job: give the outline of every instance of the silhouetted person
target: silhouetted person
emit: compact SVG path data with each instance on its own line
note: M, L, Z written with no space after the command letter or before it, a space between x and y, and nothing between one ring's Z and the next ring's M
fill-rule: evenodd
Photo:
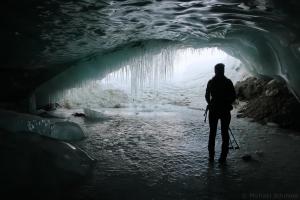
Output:
M220 63L215 66L215 75L212 79L208 81L205 97L208 104L209 112L209 123L210 129L208 146L209 156L209 161L213 161L215 153L215 140L217 129L218 120L220 119L221 123L222 147L222 151L219 160L220 163L224 163L226 160L228 152L229 140L229 133L228 131L231 118L230 112L233 108L232 105L236 98L236 93L232 81L226 77L225 78L224 72L225 64Z

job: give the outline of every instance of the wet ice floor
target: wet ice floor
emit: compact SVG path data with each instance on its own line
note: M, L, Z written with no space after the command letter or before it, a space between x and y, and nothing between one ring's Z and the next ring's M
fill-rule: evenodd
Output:
M87 129L88 138L76 144L98 160L92 177L71 195L74 199L254 199L260 197L257 195L284 195L293 199L300 199L300 137L299 133L261 125L244 119L237 119L233 113L231 128L240 146L240 150L231 150L228 157L227 165L209 164L208 159L207 145L209 126L204 123L203 111L179 107L174 107L173 111L135 112L122 109L114 109L107 111L110 118L103 121L90 121L78 118L74 119ZM218 134L216 144L216 161L220 152L220 134ZM253 159L247 163L240 158L246 154L250 154Z

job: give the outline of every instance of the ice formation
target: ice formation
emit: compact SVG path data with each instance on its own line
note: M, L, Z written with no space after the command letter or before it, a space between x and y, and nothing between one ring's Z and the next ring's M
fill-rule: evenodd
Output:
M48 137L60 140L72 141L73 140L80 140L84 138L85 134L81 127L77 124L73 122L59 120L57 119L48 119L39 117L34 115L18 113L11 111L0 110L0 128L7 131L16 133L19 132L30 132L39 134Z
M107 116L103 113L99 111L87 108L82 109L84 110L84 113L88 119L105 119L109 117Z
M54 193L60 189L64 190L71 185L79 182L91 172L96 161L84 151L76 146L64 141L55 140L32 132L26 131L17 132L15 133L7 132L2 129L1 132L1 164L0 169L1 181L1 190L12 199L18 199L20 196L20 192L15 191L21 191L23 197L28 195L30 199L45 199L49 199L48 195ZM43 194L38 198L36 198L37 194ZM34 194L35 198L31 195Z
M56 101L66 94L67 90L77 87L81 87L89 84L93 84L95 81L103 79L107 74L117 70L125 66L130 66L123 69L125 74L130 71L133 75L130 79L137 88L141 87L146 82L155 79L167 76L170 72L172 70L173 64L174 47L167 47L164 43L162 44L158 42L150 42L146 44L146 49L141 51L140 47L134 47L130 49L125 49L111 53L110 55L101 55L90 60L83 60L64 72L45 83L35 90L36 99L36 104L41 105Z
M153 107L168 104L187 105L195 107L199 107L202 102L207 81L214 75L214 65L218 62L223 62L226 66L226 75L235 82L241 79L247 74L243 67L242 63L238 60L222 51L217 48L202 48L200 49L189 48L185 49L178 49L172 53L173 60L172 62L173 66L161 68L166 69L168 73L164 72L158 73L161 69L157 63L153 65L128 65L118 70L107 75L104 79L88 83L76 88L68 89L58 101L60 104L70 108L114 108L135 107L139 110L152 110ZM93 113L90 109L85 109L85 114L94 118L98 118L99 113ZM147 57L143 62L147 63ZM99 117L102 118L101 114Z
M108 60L113 60L111 63L105 62L99 58L98 60L91 62L84 62L84 64L79 64L73 67L44 84L36 91L37 100L39 104L55 102L65 99L66 101L61 103L72 104L73 108L81 104L84 107L111 107L118 106L136 99L138 92L144 88L149 88L157 90L160 87L164 87L168 84L167 80L172 80L174 73L174 67L178 66L182 60L188 63L186 56L191 55L200 59L206 55L214 56L213 51L225 53L216 48L202 49L172 47L167 47L154 43L150 43L144 52L135 52L132 55L125 51L118 52L109 56ZM103 84L99 84L101 79L109 83L112 81L120 86L115 88L110 88ZM199 73L208 73L204 70L201 72L201 68L210 67L211 70L214 63L200 63L207 66L197 66ZM120 59L120 55L124 56L123 60L115 60L114 58ZM195 79L198 77L189 77ZM108 74L107 78L104 74ZM202 54L207 51L205 55Z
M43 20L37 20L33 27L39 27L39 32L34 32L40 48L33 45L29 45L35 57L31 59L27 67L31 69L47 68L53 76L37 73L35 77L41 76L40 82L29 85L31 93L34 87L37 106L52 102L63 96L68 89L81 86L103 78L108 74L125 66L130 66L132 73L143 74L144 79L134 79L137 88L155 77L164 76L172 71L174 53L177 49L190 48L216 47L240 60L247 69L257 76L268 76L281 78L285 80L295 95L300 96L300 79L298 75L298 66L300 62L299 45L299 29L296 14L293 9L300 5L295 0L282 3L277 0L255 1L225 1L221 0L211 1L149 1L142 3L130 0L126 1L91 2L83 1L79 3L58 0L54 0L48 3L34 6L24 3L27 9L39 10L38 16L43 16ZM22 27L17 27L21 29L15 37L22 37ZM33 16L26 19L32 24ZM27 28L23 32L27 34ZM43 81L43 85L37 86ZM16 23L19 24L18 17Z
M50 126L50 136L57 139L66 140L80 140L84 138L85 136L85 135L81 127L77 124L73 122L63 121L61 122L56 122L51 125Z

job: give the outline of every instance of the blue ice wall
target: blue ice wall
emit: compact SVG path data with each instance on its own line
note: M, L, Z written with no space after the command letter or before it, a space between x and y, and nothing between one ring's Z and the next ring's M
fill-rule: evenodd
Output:
M117 50L109 53L96 55L80 61L70 68L39 87L35 92L38 105L42 105L52 101L54 102L62 96L69 89L82 86L91 81L100 80L110 73L128 65L132 66L131 70L135 71L136 85L140 84L151 76L157 76L172 70L173 62L176 49L191 47L195 48L212 47L217 47L240 60L247 69L255 76L265 76L284 79L288 84L292 92L298 97L300 96L299 55L299 45L293 43L291 36L285 35L293 32L278 31L278 29L271 31L240 27L240 29L236 28L232 31L228 31L223 38L212 38L209 40L189 40L182 42L176 42L155 40L142 42L137 45L128 44ZM159 69L155 75L153 71L157 66Z
M95 55L87 59L83 59L75 64L71 67L41 85L34 91L36 104L39 106L59 100L65 93L69 89L86 85L94 81L101 80L108 74L126 66L134 75L131 80L137 86L142 85L144 81L151 79L153 80L158 78L162 78L168 74L171 69L172 71L174 53L178 45L169 41L161 40L147 41L140 43L128 44L128 45L114 51L104 54ZM124 73L128 73L125 70Z
M300 97L300 83L299 68L300 58L299 26L297 10L300 6L299 1L282 1L276 0L254 1L229 1L225 0L205 1L148 1L145 4L130 0L126 1L110 1L110 3L97 2L91 3L84 2L84 4L60 1L60 9L56 10L57 15L45 17L42 32L40 36L42 41L47 41L45 50L41 52L40 58L50 63L74 62L74 60L80 60L72 67L41 86L36 90L37 103L42 105L58 93L79 85L91 80L100 79L108 73L126 65L134 63L140 66L143 72L147 71L145 66L153 66L153 55L172 49L190 47L198 48L205 47L218 47L242 61L245 67L255 75L275 77L284 79L296 96ZM159 61L167 64L172 52ZM50 7L44 7L45 15L49 11Z
M267 76L275 78L281 78L285 80L296 97L300 97L300 70L299 66L300 62L300 44L295 42L296 35L292 32L286 29L285 30L281 29L267 30L251 30L250 28L229 33L224 41L220 46L223 50L241 60L246 68L254 75L259 76Z

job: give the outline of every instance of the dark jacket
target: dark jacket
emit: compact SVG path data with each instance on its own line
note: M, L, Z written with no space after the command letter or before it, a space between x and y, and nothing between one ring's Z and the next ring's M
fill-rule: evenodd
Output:
M224 76L215 76L210 80L209 80L207 85L205 97L210 109L210 110L223 111L229 111L233 109L232 105L236 98L236 95L235 90L233 84L231 80Z

